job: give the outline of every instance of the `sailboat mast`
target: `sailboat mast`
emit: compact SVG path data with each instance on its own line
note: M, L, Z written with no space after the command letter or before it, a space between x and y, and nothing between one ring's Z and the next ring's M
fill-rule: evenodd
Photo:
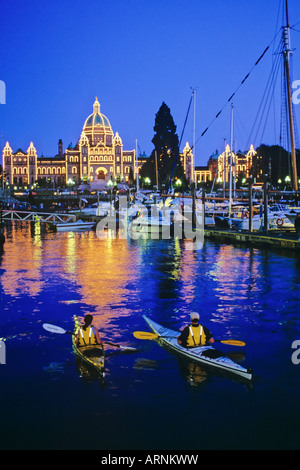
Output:
M232 168L233 170L233 152L232 154L233 146L233 105L231 102L231 133L230 152L230 174L229 179L230 177L229 186L229 211L231 214L232 198L232 187L233 173Z
M283 29L284 53L283 51L284 56L285 70L286 72L287 90L288 105L289 121L290 135L291 145L292 165L293 173L292 177L293 187L294 191L298 191L297 168L296 158L295 141L294 125L293 112L291 91L290 74L290 65L289 61L291 52L290 43L290 30L289 19L288 4L288 0L285 1L286 11L286 25Z
M194 114L193 117L193 153L191 169L191 182L194 182L194 166L196 154L196 146L195 148L196 142L196 129L195 125L196 121L196 89L193 89Z

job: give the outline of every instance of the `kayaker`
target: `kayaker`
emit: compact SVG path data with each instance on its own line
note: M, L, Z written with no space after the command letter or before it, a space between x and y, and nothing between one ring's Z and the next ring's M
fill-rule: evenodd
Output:
M84 318L84 324L79 330L77 334L76 344L78 347L85 346L89 346L102 345L102 342L100 338L98 330L92 325L93 320L93 316L91 314L87 314Z
M213 336L209 330L204 326L199 323L200 315L196 312L192 312L190 316L191 320L191 325L185 327L182 331L180 335L177 339L178 343L182 346L187 348L192 347L203 346L207 344L213 344L214 340Z

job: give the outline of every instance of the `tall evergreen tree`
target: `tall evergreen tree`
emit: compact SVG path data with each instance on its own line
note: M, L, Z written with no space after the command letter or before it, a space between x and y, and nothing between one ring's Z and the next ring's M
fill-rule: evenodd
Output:
M154 128L155 134L152 140L154 147L154 149L147 161L143 166L141 170L141 177L150 177L152 185L155 185L158 177L158 184L160 187L164 184L167 190L171 178L173 179L180 178L183 183L186 184L186 180L180 160L179 151L179 140L176 131L176 126L168 106L163 102L159 110L156 115Z
M291 157L288 151L281 146L275 145L270 146L263 144L257 149L257 154L262 157L261 163L260 163L263 174L268 174L270 182L276 187L280 178L284 182L287 175L292 179L292 174ZM300 154L299 150L296 151L297 161L297 173L299 176L300 166Z

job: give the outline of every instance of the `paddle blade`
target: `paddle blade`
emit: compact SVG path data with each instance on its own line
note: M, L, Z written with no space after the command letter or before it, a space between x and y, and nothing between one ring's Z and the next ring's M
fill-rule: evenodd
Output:
M235 346L245 346L246 344L245 342L237 340L220 340L221 343L230 345Z
M153 333L148 332L136 331L132 334L138 339L144 339L149 340L158 338L159 336Z
M60 327L55 325L45 323L42 325L45 330L52 333L63 334L67 333L67 331Z
M104 343L120 349L125 351L132 352L136 352L137 350L136 348L122 345L113 343L112 342L104 341Z

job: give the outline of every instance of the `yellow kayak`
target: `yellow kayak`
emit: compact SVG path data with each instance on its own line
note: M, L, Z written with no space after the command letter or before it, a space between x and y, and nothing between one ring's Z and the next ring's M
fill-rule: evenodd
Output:
M78 357L86 363L94 368L104 377L105 373L105 356L104 349L102 345L90 346L77 347L76 342L76 336L79 330L81 325L79 320L77 316L74 316L75 327L74 328L74 334L72 337L73 350L77 357Z

